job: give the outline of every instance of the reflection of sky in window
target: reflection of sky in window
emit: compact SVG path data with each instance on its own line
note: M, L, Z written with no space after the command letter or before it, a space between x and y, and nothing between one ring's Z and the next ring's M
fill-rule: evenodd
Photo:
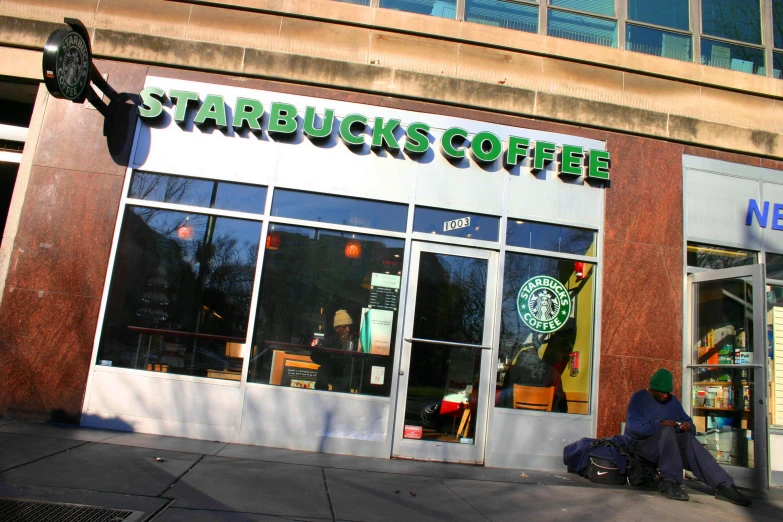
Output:
M469 22L481 23L487 25L523 31L536 33L538 26L538 6L525 5L499 0L466 0L465 20Z
M132 181L128 197L153 201L253 213L263 213L266 199L267 188L257 186L192 178L140 172L135 172Z
M628 50L685 61L691 61L691 37L683 35L630 24L626 24L627 40L626 46Z
M452 19L456 18L456 1L432 0L380 0L380 7L390 9L435 16Z
M407 205L398 204L351 198L285 190L280 189L275 191L272 207L272 216L283 217L352 226L404 232L406 228L407 214L408 209Z
M547 34L551 36L611 47L616 47L616 22L603 19L550 9L548 13L548 21Z
M580 255L594 255L592 248L595 241L595 231L588 229L508 219L507 245Z
M702 30L703 34L715 36L755 44L761 44L762 40L761 36L760 11L759 0L702 0L702 15L703 25Z
M492 241L497 241L499 233L499 219L495 217L473 214L467 212L442 210L420 207L415 210L413 230L417 232L455 237ZM470 217L470 226L444 231L445 225L450 224L459 225L458 220Z
M628 19L632 20L676 29L685 30L689 30L689 0L628 0Z

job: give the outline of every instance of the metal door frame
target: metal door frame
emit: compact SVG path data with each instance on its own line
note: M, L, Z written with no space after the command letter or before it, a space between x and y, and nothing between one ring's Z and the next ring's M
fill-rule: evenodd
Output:
M765 264L755 264L746 266L692 273L687 276L687 294L689 315L686 320L686 336L687 342L684 352L683 391L684 400L687 392L687 400L683 401L686 411L692 414L692 381L691 370L699 367L738 368L753 369L754 381L752 403L754 407L753 423L754 441L754 468L750 469L737 466L729 466L725 467L739 485L756 489L766 490L769 486L769 470L768 453L769 441L767 394L766 299ZM694 328L693 322L697 311L697 304L694 298L694 284L749 277L753 286L753 331L754 339L752 364L721 364L715 365L693 364Z
M492 357L493 351L497 284L498 252L494 251L440 244L412 241L410 264L408 274L408 292L405 302L405 313L396 397L396 406L392 447L392 457L414 459L483 464L486 444L488 414L490 398L490 385L492 381ZM409 368L412 345L417 340L413 338L413 328L421 252L427 252L488 260L487 285L485 299L484 331L481 345L442 342L436 343L454 347L463 346L482 349L480 376L476 418L476 427L473 445L454 443L442 443L412 439L403 439Z

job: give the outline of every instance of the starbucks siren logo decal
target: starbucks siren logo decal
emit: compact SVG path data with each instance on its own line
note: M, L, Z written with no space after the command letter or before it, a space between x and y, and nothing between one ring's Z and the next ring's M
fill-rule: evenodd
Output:
M72 100L78 98L84 90L89 78L90 60L87 45L83 38L77 32L69 32L59 47L56 58L56 81L64 97Z
M522 285L517 298L517 305L519 316L528 327L537 332L544 333L551 333L561 328L569 317L571 312L571 300L567 289L558 280L548 276L537 276L530 279Z

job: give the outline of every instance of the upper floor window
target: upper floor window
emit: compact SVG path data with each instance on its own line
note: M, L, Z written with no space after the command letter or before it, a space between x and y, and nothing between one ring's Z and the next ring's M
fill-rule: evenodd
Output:
M440 17L452 19L456 19L457 7L456 0L380 0L380 7L390 9Z
M547 35L611 47L617 47L617 22L615 16L613 0L550 0L549 4L556 8L550 8L547 13ZM601 16L592 16L586 13L594 13Z

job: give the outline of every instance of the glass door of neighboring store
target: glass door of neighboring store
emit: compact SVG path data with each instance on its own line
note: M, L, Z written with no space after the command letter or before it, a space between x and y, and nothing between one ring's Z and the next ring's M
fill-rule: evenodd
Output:
M764 489L768 487L766 379L765 370L766 358L765 295L763 281L763 265L753 265L689 274L690 332L690 355L685 378L685 390L690 389L691 412L697 432L697 438L741 486Z
M460 247L413 242L396 407L395 432L392 455L396 457L443 461L483 463L493 338L498 252Z

